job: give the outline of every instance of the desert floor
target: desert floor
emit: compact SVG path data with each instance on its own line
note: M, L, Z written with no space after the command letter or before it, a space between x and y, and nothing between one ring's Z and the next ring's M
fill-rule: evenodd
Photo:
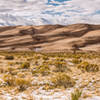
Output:
M0 54L0 100L100 100L100 53L96 53L92 52L90 53L86 53L82 52L73 54L74 53L69 52L65 53L46 53L26 52L7 52L1 51Z

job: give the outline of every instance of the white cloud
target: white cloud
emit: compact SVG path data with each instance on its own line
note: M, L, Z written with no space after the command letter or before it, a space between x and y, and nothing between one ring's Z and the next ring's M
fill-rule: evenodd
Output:
M86 0L88 1L80 0L73 0L61 2L56 1L52 0L50 4L49 6L48 1L49 0L0 0L0 20L2 23L2 25L13 25L14 22L14 25L23 24L21 25L33 24L37 25L44 24L64 24L81 23L87 23L100 24L100 0ZM53 5L52 6L51 3L56 4L57 4L57 6ZM10 20L13 19L14 21Z

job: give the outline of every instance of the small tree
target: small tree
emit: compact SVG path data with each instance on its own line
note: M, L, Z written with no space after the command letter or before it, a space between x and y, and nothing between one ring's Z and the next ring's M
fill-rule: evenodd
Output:
M77 44L74 44L72 47L73 54L76 54L76 51L80 49L79 48Z

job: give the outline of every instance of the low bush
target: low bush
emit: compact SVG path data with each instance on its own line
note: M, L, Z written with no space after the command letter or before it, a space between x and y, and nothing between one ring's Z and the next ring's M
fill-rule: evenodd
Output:
M82 62L76 67L82 70L84 73L84 71L91 72L95 72L99 71L99 66L96 64L91 64L88 62Z
M56 59L54 60L61 62L65 62L65 58L61 57L56 57Z
M49 57L47 56L42 56L42 59L45 60L49 60Z
M73 58L72 61L72 63L77 64L81 63L82 62L81 59Z
M60 72L64 72L65 71L67 67L65 62L57 61L56 61L54 65L56 66L55 70L53 71Z
M14 58L14 56L5 56L5 59L8 60L13 60Z
M20 78L25 78L26 74L25 76L25 73L20 72L16 74L18 75L17 76Z
M16 82L15 80L16 83L15 83L18 87L19 92L20 91L23 91L31 85L31 81L29 79L21 78L16 78Z
M12 73L15 69L12 67L8 67L7 70L11 75Z
M41 57L41 55L35 55L34 58L35 60L39 60Z
M6 84L10 86L14 85L15 80L14 76L13 76L10 74L5 74L3 77L4 82L8 83Z
M44 75L48 75L50 72L49 66L47 65L39 65L41 66L37 66L32 72L34 74L38 74L39 73L43 75L44 77Z
M51 81L53 85L55 88L58 87L62 87L66 88L74 86L75 82L74 79L73 79L65 73L64 72L62 73L63 72L59 72L57 73L53 76L51 77Z

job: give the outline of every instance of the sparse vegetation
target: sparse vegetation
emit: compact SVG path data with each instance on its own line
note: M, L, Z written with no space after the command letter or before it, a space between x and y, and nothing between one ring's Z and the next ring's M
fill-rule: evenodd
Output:
M77 89L71 93L71 100L81 100L81 94L83 99L82 91L80 90L85 88L92 90L92 88L93 87L99 94L99 90L100 89L96 88L100 86L97 86L100 79L98 74L100 70L99 69L100 61L99 63L100 57L100 55L98 54L78 53L78 52L74 54L72 53L44 53L24 52L15 52L11 53L7 52L6 53L2 52L4 53L0 53L0 90L6 91L10 93L9 91L14 91L14 93L28 93L32 94L32 92L39 89L43 89L45 92L50 91L57 91L61 92L68 89L72 89L77 87L78 86L81 89ZM4 58L9 55L10 57L10 55L13 56L14 59ZM91 84L92 84L92 87L90 86L88 85ZM39 90L40 92L42 91L40 90Z

